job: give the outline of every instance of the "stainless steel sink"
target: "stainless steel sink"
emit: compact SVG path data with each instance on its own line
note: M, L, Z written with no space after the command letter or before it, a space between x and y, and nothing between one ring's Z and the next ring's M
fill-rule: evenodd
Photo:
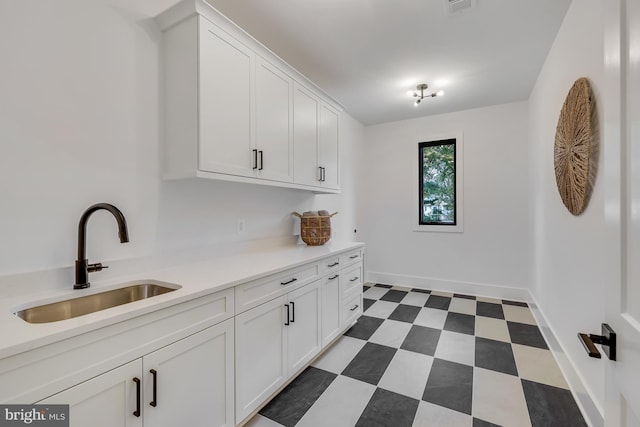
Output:
M149 298L159 295L174 291L180 287L172 287L154 283L136 283L128 286L90 295L37 306L20 310L14 313L17 316L30 323L48 323L72 318L96 312L113 307Z

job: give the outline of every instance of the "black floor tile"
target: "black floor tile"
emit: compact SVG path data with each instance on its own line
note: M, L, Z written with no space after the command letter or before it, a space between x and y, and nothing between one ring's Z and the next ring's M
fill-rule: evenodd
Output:
M364 340L368 340L378 328L384 321L384 319L368 316L363 315L358 319L357 323L343 334L347 336Z
M448 310L451 301L451 297L446 297L435 295L430 295L428 299L425 304L425 307L444 310Z
M582 427L587 425L570 391L568 390L529 381L523 379L522 383L525 396L531 421L533 427Z
M417 325L413 325L410 330L400 348L406 350L428 355L432 357L435 353L439 339L441 334L441 330Z
M474 300L476 300L476 298L477 297L463 294L456 294L458 293L454 294L454 297L459 298Z
M415 319L421 311L421 307L399 304L396 308L387 319L400 321L409 323L413 323Z
M534 325L525 324L507 321L507 324L512 343L521 344L544 349L548 349L547 345L538 327Z
M476 314L480 316L495 318L500 319L505 319L503 309L501 304L497 304L478 301L477 304Z
M374 393L356 424L356 427L410 427L412 426L419 403L419 401L393 392L378 388Z
M500 426L477 418L473 418L473 423L472 427L502 427Z
M392 285L380 284L375 284L376 287L387 288L392 288Z
M506 300L502 300L502 303L506 305L510 305L524 307L528 307L528 305L526 302L516 301Z
M436 358L433 363L426 385L422 400L471 415L472 405L473 377L473 367Z
M367 309L377 301L375 300L365 298L363 298L363 303L364 305L362 310L366 312Z
M461 333L469 335L475 335L475 316L464 314L459 313L449 312L445 321L444 330Z
M475 354L475 361L474 366L500 372L511 375L517 376L518 373L511 345L512 344L479 337L476 337Z
M394 290L390 290L386 293L380 299L380 300L399 303L400 302L401 302L408 293L409 292L403 291Z
M415 288L411 289L411 292L421 293L430 294L431 292L430 290L420 289Z
M377 384L387 368L396 353L397 349L373 343L367 343L352 360L342 372L343 375L359 380L375 385Z
M304 415L337 376L336 374L313 367L309 367L301 374L261 410L260 414L287 427L294 427Z

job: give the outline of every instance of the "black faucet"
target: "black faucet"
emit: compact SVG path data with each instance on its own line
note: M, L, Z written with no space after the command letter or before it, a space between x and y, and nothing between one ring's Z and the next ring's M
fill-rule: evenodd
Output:
M123 243L129 242L128 231L125 218L121 211L113 205L105 203L99 203L89 207L83 214L80 219L78 229L78 257L75 263L75 272L76 280L74 285L74 289L79 289L88 288L90 284L88 277L89 272L101 271L104 268L109 268L100 263L88 264L86 257L86 230L88 219L95 211L103 209L109 211L116 219L118 226L120 242Z

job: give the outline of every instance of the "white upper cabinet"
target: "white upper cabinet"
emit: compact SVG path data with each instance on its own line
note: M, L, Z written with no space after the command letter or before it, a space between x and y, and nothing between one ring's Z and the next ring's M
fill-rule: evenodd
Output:
M200 17L199 36L199 72L200 140L198 157L200 170L250 177L253 173L251 158L253 142L252 134L253 122L252 83L254 79L255 54L245 46L207 20Z
M292 113L293 80L287 75L276 67L263 59L259 58L256 65L255 105L256 141L254 155L254 165L260 178L289 182L293 182L293 145L292 132L293 128Z
M200 177L288 187L333 193L339 191L338 127L339 105L298 72L202 0L184 0L155 18L163 31L164 87L164 129L163 174L166 179L176 179Z

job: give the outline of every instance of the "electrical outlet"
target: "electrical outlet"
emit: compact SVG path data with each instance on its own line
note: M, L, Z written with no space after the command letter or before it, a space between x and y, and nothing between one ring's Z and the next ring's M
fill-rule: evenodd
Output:
M239 234L240 235L245 233L246 227L245 220L243 219L238 219L237 224L237 234Z

